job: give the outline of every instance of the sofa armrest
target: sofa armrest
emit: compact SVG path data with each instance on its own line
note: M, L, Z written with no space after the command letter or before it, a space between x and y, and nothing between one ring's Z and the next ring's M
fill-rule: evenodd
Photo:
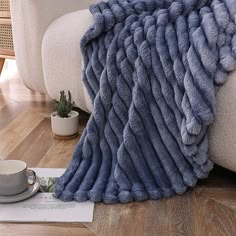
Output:
M67 13L75 11L82 9L88 8L88 6L96 2L96 0L26 0L11 0L11 12L13 35L14 47L18 68L20 75L27 87L41 92L46 93L45 85L43 79L42 63L41 54L41 45L43 36L45 31L50 23L57 18Z

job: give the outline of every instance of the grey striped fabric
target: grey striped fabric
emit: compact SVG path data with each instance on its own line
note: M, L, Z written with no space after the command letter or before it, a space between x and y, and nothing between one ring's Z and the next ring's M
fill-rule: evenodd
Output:
M236 60L236 27L235 22L236 0L178 0L174 1L154 0L112 0L94 5L89 9L94 16L94 23L85 34L81 42L81 46L84 62L84 81L93 103L94 110L89 121L77 146L72 160L64 175L58 179L54 196L64 201L83 201L90 200L96 202L114 203L158 199L162 197L169 197L175 194L183 194L188 188L196 185L198 179L206 178L213 165L207 156L208 148L207 128L214 118L215 110L215 95L217 87L225 82L228 72L235 70Z

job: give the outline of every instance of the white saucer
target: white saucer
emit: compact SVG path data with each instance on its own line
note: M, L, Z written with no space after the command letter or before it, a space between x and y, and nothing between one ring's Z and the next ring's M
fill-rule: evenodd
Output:
M0 203L12 203L21 201L26 199L32 196L37 193L38 189L39 191L40 184L40 180L37 176L36 178L36 181L34 185L30 186L29 187L27 190L19 194L10 196L0 196Z

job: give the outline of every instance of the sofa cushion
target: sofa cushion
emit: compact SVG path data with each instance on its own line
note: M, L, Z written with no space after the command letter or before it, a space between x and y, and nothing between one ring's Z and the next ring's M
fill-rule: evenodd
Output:
M58 99L60 94L59 90L71 90L72 97L78 107L86 111L91 112L92 110L90 99L82 82L82 58L80 50L80 40L81 38L92 22L92 16L88 9L69 13L54 20L47 29L44 35L42 45L42 57L44 78L47 91L50 96Z
M221 87L217 93L217 110L216 117L214 123L210 126L209 133L209 151L210 159L215 163L219 165L229 169L236 172L236 72L234 72L229 75L227 82Z

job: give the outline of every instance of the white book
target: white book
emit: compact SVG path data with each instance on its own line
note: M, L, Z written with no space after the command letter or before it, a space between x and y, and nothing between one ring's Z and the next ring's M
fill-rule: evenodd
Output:
M52 193L54 186L56 177L60 176L64 173L65 169L51 168L37 168L33 169L40 178L41 182L40 191L35 194L34 196L23 201L18 202L14 203L0 204L0 222L92 222L93 219L94 203L90 201L80 203L75 201L68 202L64 202L60 200L54 198Z

